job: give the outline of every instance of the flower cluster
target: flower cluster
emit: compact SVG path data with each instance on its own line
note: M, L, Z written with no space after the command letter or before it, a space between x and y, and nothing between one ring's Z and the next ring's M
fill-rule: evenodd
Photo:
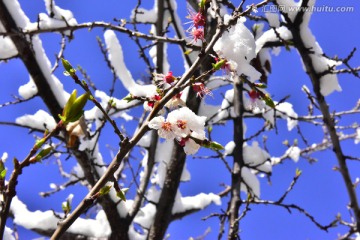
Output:
M204 7L200 7L198 12L196 12L193 10L189 8L189 15L186 17L192 20L191 21L192 24L188 30L188 31L192 37L194 42L197 42L197 40L205 41L204 34L204 27L206 23L205 15L204 12L205 12Z
M157 87L161 88L166 89L170 88L175 83L176 79L175 75L174 77L172 71L170 71L166 74L159 73L155 73L153 74L155 83Z
M158 130L158 134L159 136L168 140L176 139L184 149L186 154L195 154L201 146L196 142L200 142L205 139L205 133L204 129L206 117L202 117L198 116L187 107L183 107L172 111L169 113L166 119L162 116L155 117L148 124L149 128Z

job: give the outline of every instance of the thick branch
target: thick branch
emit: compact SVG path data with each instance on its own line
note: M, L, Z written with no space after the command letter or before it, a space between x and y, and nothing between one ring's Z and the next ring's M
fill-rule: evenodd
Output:
M242 92L243 90L243 86L241 82L236 82L234 79L234 107L237 117L233 119L234 129L234 133L233 138L235 143L235 147L233 153L233 166L231 176L231 197L229 209L229 228L228 239L240 239L238 234L239 230L239 221L238 221L241 202L240 188L242 179L241 172L243 165L244 167L243 150L243 145L244 141L243 137L244 133L243 128L243 114L244 110L243 103L243 96Z
M36 59L35 54L32 50L31 45L19 30L14 19L9 12L2 0L0 0L0 20L4 27L7 33L12 33L10 36L19 53L19 54L34 82L37 87L39 95L48 108L52 116L58 121L58 114L62 112L62 108L58 102L48 83L46 78L39 64ZM100 176L96 176L97 172L92 163L91 157L85 152L72 149L72 152L83 169L87 181L93 186ZM99 201L102 206L110 223L113 222L120 221L120 215L114 210L117 204L111 200L107 195ZM113 235L118 231L119 227L111 224Z
M338 161L339 167L340 172L343 178L350 200L350 206L354 214L358 231L360 230L360 210L356 193L353 185L348 167L346 162L346 158L343 153L343 152L337 132L336 132L334 120L330 113L330 111L326 100L320 91L320 78L319 74L316 70L313 62L311 57L311 53L305 45L305 44L300 33L300 28L301 22L297 16L295 23L297 24L290 24L289 29L293 36L294 45L299 52L313 86L313 90L316 96L317 101L323 116L323 121L328 131L333 146L333 150L335 154Z

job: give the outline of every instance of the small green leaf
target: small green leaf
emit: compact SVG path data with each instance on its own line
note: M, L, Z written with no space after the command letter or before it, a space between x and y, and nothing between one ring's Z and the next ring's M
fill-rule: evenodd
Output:
M275 108L275 105L273 101L269 95L270 94L264 94L264 96L262 96L262 98L265 102L266 105L272 108Z
M63 66L64 66L65 70L64 75L69 76L73 76L75 73L76 69L74 69L70 63L68 62L70 61L68 61L63 58L61 58Z
M74 122L78 120L83 114L83 109L86 104L88 99L89 99L90 94L86 92L86 93L80 96L75 100L65 116L66 120L66 123L70 122Z
M188 55L194 50L190 49L188 50L187 50L183 53L186 55Z
M206 148L208 148L215 151L222 150L225 148L220 144L214 141L210 141L206 140L204 141L203 141L201 145Z
M126 201L126 195L125 197L126 192L130 189L128 188L124 188L122 189L119 191L118 191L116 195L117 195L117 198L118 196L121 200Z
M299 177L302 173L303 172L299 169L296 169L296 177Z
M100 196L102 196L108 194L110 191L112 186L110 185L106 186L103 186L105 187L101 188L99 192Z
M37 140L35 144L35 148L38 149L40 149L45 142L45 138L44 138Z
M76 99L77 92L76 89L74 89L71 94L65 105L63 110L62 115L58 115L62 122L66 123L69 121L67 119L71 108L74 103Z
M199 6L200 10L204 10L205 8L206 0L202 0L199 2Z
M7 171L8 170L4 169L0 172L0 177L1 179L5 179L5 178Z
M128 103L136 99L134 98L133 97L130 93L129 95L122 99L124 100L128 102Z
M226 62L226 61L227 60L223 59L214 64L213 62L212 65L212 66L215 71L217 71L221 69L224 65Z
M2 172L5 168L4 163L0 158L0 172Z
M48 147L44 149L43 149L30 161L35 162L39 162L50 153L53 148L51 146L49 147Z
M267 88L267 85L262 83L255 83L255 86L258 88L264 89Z

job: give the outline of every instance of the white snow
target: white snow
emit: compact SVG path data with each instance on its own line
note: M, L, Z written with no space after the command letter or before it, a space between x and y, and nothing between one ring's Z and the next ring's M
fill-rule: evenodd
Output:
M6 152L4 152L1 157L0 159L5 163L8 157L8 153Z
M248 146L246 143L243 147L243 153L244 163L249 167L265 172L270 173L272 169L270 163L269 165L270 156L266 151L260 148L258 143L257 141L253 141L251 146Z
M184 182L189 181L191 180L191 176L190 172L187 168L186 163L185 163L183 171L181 177L181 181Z
M138 11L136 15L135 16L135 11L132 11L130 18L133 20L135 20L138 22L147 23L156 23L157 17L157 10L158 12L157 4L157 0L155 0L153 8L148 10L143 8L138 8L137 11ZM135 18L136 16L136 19Z
M265 17L266 17L268 21L270 26L276 28L280 27L280 23L279 16L277 13L269 12L265 12Z
M252 173L250 169L246 167L242 167L241 174L242 179L243 181L241 184L241 190L245 192L245 193L249 193L255 197L259 198L260 196L260 184L258 179L255 174Z
M151 203L147 203L144 207L142 207L134 219L134 223L135 222L139 224L143 227L149 229L151 226L154 220L154 218L156 211L156 207L155 205Z
M153 202L157 203L160 197L161 191L156 188L157 187L153 185L153 186L150 187L147 192L146 195L147 200Z
M360 128L357 128L356 131L356 136L354 141L356 145L357 144L360 142Z
M157 169L155 176L152 177L151 181L153 184L157 184L162 188L165 179L166 173L167 164L168 164L171 158L172 150L174 145L174 141L166 141L162 142L158 142L155 155L155 162L159 163Z
M173 214L182 212L193 209L203 209L209 205L213 203L217 205L221 205L221 199L218 195L211 193L207 194L203 193L200 193L194 196L184 197L182 197L180 191L177 192L172 212Z
M30 76L29 82L19 87L18 91L20 96L24 99L28 99L34 96L38 93L38 90L34 82L33 81L32 77Z
M117 205L117 210L119 213L121 217L125 217L129 212L132 208L134 201L130 199L127 199L126 202L122 201ZM116 195L115 189L111 188L110 195L113 201L119 201L119 199Z
M285 153L285 155L286 155L292 159L295 163L298 162L301 152L300 148L297 146L292 146L290 147L289 147Z
M295 18L297 14L297 11L294 10L298 8L297 7L301 6L302 1L296 1L296 2L293 0L276 0L277 4L281 6L283 11L288 15L291 21L293 21Z
M293 110L293 105L287 102L282 102L276 106L277 111L277 115L287 120L287 126L289 131L290 131L297 125L298 121L294 119L298 118L298 114Z
M234 150L235 146L235 142L233 141L231 141L227 143L224 148L224 154L225 156L228 155L232 154Z
M13 230L12 230L6 226L5 227L4 234L3 238L4 236L3 240L15 240L15 237L11 234L13 234Z
M286 27L282 26L283 27L276 28L274 32L274 29L270 29L263 33L256 41L256 53L258 53L263 47L265 43L270 42L275 42L279 41L278 35L284 40L290 40L292 39L292 35L291 33Z
M312 33L309 27L309 23L312 12L307 10L304 14L303 20L300 29L301 37L304 43L306 48L311 49L312 53L310 56L312 60L313 65L317 73L321 73L329 69L329 67L335 67L342 64L341 63L327 58L323 56L323 51L322 49L316 40L315 36ZM320 91L323 96L326 96L330 94L335 91L340 91L342 90L338 82L337 74L328 74L321 77L320 80ZM315 0L310 0L308 4L310 8L315 5Z
M140 97L151 97L157 94L156 90L156 86L152 85L140 85L135 82L131 74L127 68L124 62L124 58L122 48L115 34L112 30L107 30L104 34L105 42L108 49L109 55L109 59L111 63L115 70L115 72L118 77L122 82L124 86L132 95Z
M287 127L290 132L295 126L296 126L298 122L296 119L298 117L297 113L293 110L292 104L285 102L278 104L278 102L274 101L274 103L276 106L276 116L280 117L287 120ZM274 109L271 108L267 106L265 106L265 111L263 111L263 116L273 127L275 122Z
M224 32L222 36L216 43L214 46L214 50L222 57L228 60L239 77L242 74L246 75L252 82L259 79L261 75L250 63L251 60L256 57L255 48L256 48L255 41L254 37L248 28L244 24L244 18L240 18L235 26L232 26L229 30Z
M59 219L55 217L53 212L49 210L44 212L38 210L33 212L28 210L26 205L22 202L15 196L13 199L11 206L11 211L14 216L14 223L27 229L38 229L49 230L56 229ZM67 231L92 237L105 237L110 235L111 231L105 214L103 210L100 210L97 215L95 219L88 219L78 218Z
M48 59L42 46L42 42L38 35L34 35L26 40L32 43L32 46L35 53L35 57L49 85L51 90L54 94L57 100L61 106L64 106L70 94L64 91L62 83L53 75L51 73L51 65L49 59ZM17 0L4 0L4 3L13 17L18 27L24 29L31 25L30 21L22 10L20 5Z
M56 123L53 117L43 110L39 109L34 115L27 114L23 116L16 118L15 122L20 125L29 127L31 128L44 130L47 129L51 131L55 128L56 124ZM46 128L45 127L46 124Z
M1 36L0 39L0 59L4 59L13 57L17 55L18 53L16 47L11 40L10 37ZM0 32L5 32L5 28L3 26L1 22L0 23Z
M49 29L62 27L71 26L77 25L77 22L72 13L70 10L65 10L57 6L56 5L54 0L45 0L45 7L46 5L47 14L41 12L38 16L39 21L37 22L32 23L28 24L25 30L29 30L30 31L38 29L38 28L43 29ZM72 32L68 31L64 31L64 35L70 36ZM52 3L52 9L51 6L51 1ZM53 16L50 15L52 14Z

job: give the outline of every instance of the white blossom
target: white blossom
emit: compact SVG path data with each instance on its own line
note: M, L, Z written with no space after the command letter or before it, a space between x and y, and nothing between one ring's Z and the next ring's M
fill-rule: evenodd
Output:
M166 121L165 122L165 118L161 116L160 116L152 119L148 124L149 128L156 129L158 130L158 135L161 137L169 140L170 139L174 139L175 137L175 135L173 131L173 126L170 122Z
M195 132L200 135L204 135L204 127L206 119L206 117L202 117L198 116L188 108L184 107L173 111L168 114L167 121L171 123L174 127L174 131L177 136L182 137L187 137L191 132Z

